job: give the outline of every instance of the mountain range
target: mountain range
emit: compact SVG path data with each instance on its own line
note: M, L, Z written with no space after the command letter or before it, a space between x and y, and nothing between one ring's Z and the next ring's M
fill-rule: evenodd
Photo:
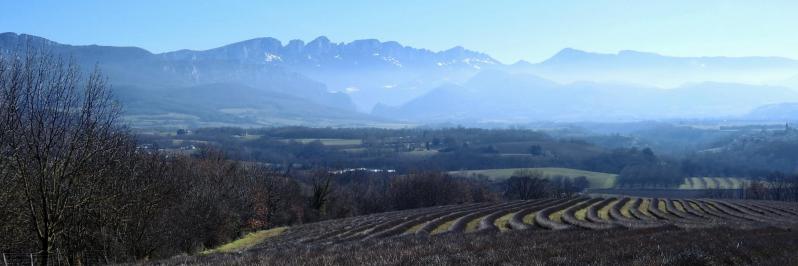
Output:
M588 81L642 84L664 88L673 88L681 86L687 83L714 82L756 84L776 84L796 75L798 70L798 61L780 57L679 57L665 56L653 53L624 50L614 54L593 53L567 48L541 63L527 65L520 69L560 82Z
M25 34L1 33L0 38L0 54L10 54L24 46L39 47L74 58L85 70L98 65L109 78L125 108L127 120L135 127L188 127L230 125L257 126L284 125L337 126L378 126L437 121L501 121L516 122L546 120L597 120L608 121L692 117L716 117L739 116L761 105L798 101L795 91L787 87L798 86L798 61L776 57L672 57L633 51L622 51L616 54L593 53L567 48L541 63L518 62L510 65L504 64L486 54L458 47L438 52L370 39L337 44L322 36L307 43L296 39L285 43L273 38L257 38L202 51L184 50L162 53L152 53L141 48L90 45L78 46L57 43L44 38Z
M404 120L430 122L461 121L519 123L530 121L580 122L585 121L601 121L622 122L652 119L694 119L705 118L724 119L744 116L751 110L762 105L798 100L798 91L784 87L712 82L690 84L671 89L633 85L584 82L561 84L529 74L510 73L501 71L482 71L464 84L442 86L401 106L378 105L372 114Z

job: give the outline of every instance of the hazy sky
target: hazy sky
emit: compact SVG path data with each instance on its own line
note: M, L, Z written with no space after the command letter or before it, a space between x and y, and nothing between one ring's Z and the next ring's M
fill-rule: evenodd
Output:
M336 42L347 42L357 39L373 38L398 41L403 44L437 51L460 45L470 49L485 52L506 63L522 59L534 62L541 61L565 47L601 52L615 52L619 50L636 50L683 56L704 55L742 56L747 55L771 55L798 58L798 1L712 1L708 0L670 1L500 1L434 0L310 1L136 1L7 1L2 4L0 30L38 35L63 43L138 46L157 53L179 49L206 49L251 38L269 36L286 42L291 39L311 40L323 34Z

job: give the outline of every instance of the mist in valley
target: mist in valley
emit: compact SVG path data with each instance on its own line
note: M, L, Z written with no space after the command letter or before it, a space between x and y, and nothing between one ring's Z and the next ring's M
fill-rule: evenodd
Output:
M8 3L0 24L0 253L3 265L531 265L794 265L798 234L798 59L794 2L753 3L720 1L644 3L613 1L506 2L476 3L441 1L259 2L62 2Z

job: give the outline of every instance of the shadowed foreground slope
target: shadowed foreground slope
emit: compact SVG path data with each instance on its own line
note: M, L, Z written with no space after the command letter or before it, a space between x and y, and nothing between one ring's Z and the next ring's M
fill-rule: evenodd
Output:
M441 264L461 265L486 264L573 264L578 265L597 264L682 265L686 263L707 264L762 265L774 264L795 265L798 261L791 255L798 250L798 235L795 231L798 206L785 202L696 199L668 199L625 197L591 198L590 197L452 205L375 214L294 226L243 252L188 257L184 256L158 262L165 264L321 265L340 264L346 265Z
M518 265L616 265L620 263L632 265L796 265L798 260L794 255L798 250L798 232L772 228L745 230L720 228L689 230L668 227L664 228L631 230L619 229L599 231L574 230L554 231L527 230L509 233L450 234L442 237L422 238L405 237L386 240L374 240L311 248L294 247L285 249L257 250L240 254L223 254L204 257L179 257L160 262L167 264L238 265L380 265L412 264L433 265L497 265L501 264Z

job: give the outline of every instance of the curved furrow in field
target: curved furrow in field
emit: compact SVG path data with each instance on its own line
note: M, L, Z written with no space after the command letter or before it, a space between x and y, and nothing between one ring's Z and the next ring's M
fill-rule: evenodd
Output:
M762 202L756 201L749 201L748 204L762 208L779 215L784 217L791 218L798 218L798 212L795 212L785 208L781 208L777 206L770 204L766 204Z
M535 225L524 223L524 217L531 214L535 213L543 209L569 201L569 199L559 199L551 201L539 205L530 207L519 211L513 214L510 219L508 223L508 227L513 230L524 230L528 229L535 228Z
M666 220L672 222L681 220L681 218L667 212L667 205L658 198L652 198L651 203L648 210L651 214L661 220Z
M588 207L586 215L586 219L594 223L599 223L612 224L612 221L601 218L599 214L599 210L612 203L618 199L616 198L606 198Z
M660 220L646 220L634 219L623 215L622 208L632 200L631 198L624 198L611 208L609 214L616 224L620 226L632 229L647 228L652 228L666 226L670 224L668 221Z
M483 217L479 222L479 226L476 231L490 231L492 230L499 231L499 228L495 224L496 220L501 217L507 214L516 212L522 209L528 208L534 206L540 206L539 202L533 202L533 204L526 204L522 206L517 206L509 209L499 210L489 214Z
M798 203L792 202L772 202L773 204L780 205L784 207L792 210L796 212L798 212Z
M632 229L643 228L651 228L665 226L669 224L668 222L660 220L640 220L631 218L623 215L621 209L633 199L631 198L625 197L620 200L614 205L610 208L609 213L610 218L612 218L614 223L620 226Z
M679 219L673 221L674 225L681 228L694 229L715 227L721 225L714 220L706 219L701 216L691 214L686 210L687 206L681 205L681 206L684 211L677 207L674 200L668 199L663 199L667 211L674 216L679 217Z
M763 204L762 202L754 201L739 201L744 202L749 206L751 206L755 208L759 208L763 210L783 218L789 219L793 220L798 219L798 212L794 212L784 208L780 208L770 204Z
M448 207L453 205L449 205L432 208L426 208L409 211L397 211L379 214L369 215L362 221L350 226L333 229L334 228L323 228L324 230L315 234L312 234L311 237L302 240L304 243L325 240L332 240L349 236L373 227L379 224L396 220L406 216L430 211L436 209Z
M798 205L794 204L784 203L786 204L780 204L765 202L757 201L758 204L761 204L766 205L791 214L794 215L798 216Z
M359 231L349 233L341 236L335 237L336 241L352 241L367 237L373 233L383 231L404 223L410 221L430 215L461 210L465 210L473 208L474 204L470 204L468 205L448 205L449 208L439 209L404 216L400 218L382 222Z
M740 219L747 220L752 227L761 227L771 225L766 219L759 218L755 216L749 215L729 207L723 204L717 203L717 201L710 200L700 200L708 206L716 208L719 211L723 213Z
M548 229L557 230L562 230L572 228L572 226L567 224L552 220L549 216L557 212L562 211L566 208L573 205L590 200L587 198L579 197L572 200L566 202L542 209L535 214L535 222L541 226Z
M763 203L763 204L767 204L776 208L798 215L798 204L786 202L780 202L768 201L767 203Z
M378 230L388 226L392 226L393 224L400 223L405 221L414 219L419 216L424 215L428 213L421 214L417 214L412 216L403 216L397 217L393 219L384 219L376 220L371 222L352 229L341 232L336 232L333 236L329 237L329 240L336 241L346 241L355 240L364 237L375 230Z
M409 216L455 208L470 208L472 204L465 205L449 205L400 211L396 211L366 215L354 218L347 218L313 223L314 227L300 230L296 233L293 231L298 227L302 227L306 225L295 226L288 229L287 231L280 235L284 241L307 244L330 244L342 241L341 236L347 236L356 234L381 223L387 223L405 218Z
M382 238L390 236L402 234L403 233L412 227L417 225L422 224L428 221L447 214L450 213L459 211L464 209L458 209L456 210L446 211L426 214L409 220L406 220L398 224L394 223L394 225L382 230L373 230L372 233L367 234L363 239ZM473 210L473 208L466 208L466 210Z
M787 220L791 220L791 217L782 212L774 210L770 208L764 206L760 206L747 201L732 201L729 203L735 204L742 207L759 214L764 217L770 217L768 218Z
M301 245L313 247L322 247L341 242L403 236L434 236L435 232L454 233L467 233L473 231L500 231L539 228L558 230L573 228L600 230L622 227L632 229L672 226L686 229L725 226L733 228L750 229L770 226L787 229L797 229L798 217L789 207L790 203L742 200L692 199L649 199L632 197L606 198L577 197L573 198L457 205L453 205L383 213L293 226L277 236L257 245L258 248L275 247L297 247ZM534 220L531 224L527 221L531 216ZM651 215L643 213L644 207Z
M413 232L406 232L406 234L414 234L418 236L422 236L431 235L434 231L448 222L455 220L461 217L469 214L474 212L478 212L490 209L496 206L484 206L475 210L465 210L447 214L428 221L423 224L417 231ZM550 201L549 199L548 199L546 200L537 200L535 204Z
M575 215L577 211L588 208L595 205L596 203L603 202L605 199L598 198L594 198L583 202L569 207L563 212L562 219L565 223L576 226L582 228L594 230L598 230L609 229L618 227L616 224L599 222L592 222L587 219L587 213L584 221L579 219Z
M767 223L779 227L787 229L791 227L795 223L793 219L789 219L782 217L774 215L769 215L765 212L761 210L753 209L748 207L743 203L723 201L716 201L720 204L724 204L728 206L733 209L743 213L764 223Z
M688 200L688 201L696 204L703 212L718 218L720 220L725 222L738 228L754 228L758 227L758 224L751 220L735 215L728 214L728 213L718 209L707 203L702 200Z
M498 204L494 204L466 210L444 214L442 215L421 221L414 226L420 227L415 231L405 231L402 235L418 235L416 236L431 235L435 231L440 231L439 227L445 224L450 223L459 218L476 212L481 212L490 211L503 208L509 208L517 206L521 206L527 204L535 204L540 200L529 200L525 201L515 201Z
M641 211L641 208L642 204L648 199L644 199L640 198L633 203L629 209L630 214L635 218L639 220L648 221L652 221L657 220L657 218L649 215Z
M701 216L705 219L714 224L718 226L726 226L736 228L749 228L754 227L750 221L746 220L739 219L732 216L726 215L713 210L705 211L706 206L703 208L697 203L687 200L679 200L682 204L686 210L694 215Z
M682 209L678 208L675 201L670 199L664 199L667 211L671 214L680 218L675 224L680 227L691 228L701 228L717 226L712 220L706 219L701 216L691 214L685 210L685 206L680 204Z
M704 212L699 208L695 208L699 206L694 206L685 200L679 199L673 201L677 202L683 206L684 212L690 215L690 216L699 218L705 220L709 220L711 221L720 220L716 217L708 214Z
M766 223L770 222L771 220L770 218L762 216L760 213L752 211L736 204L731 203L726 201L714 200L706 200L714 204L712 205L721 209L726 209L730 212L737 213L737 215L754 221Z
M477 219L494 212L513 208L519 206L519 204L515 205L496 207L475 212L470 213L461 217L457 218L445 232L446 233L461 233L465 232L467 225L471 222Z
M638 198L625 197L620 200L614 205L610 208L609 213L610 218L616 221L627 222L636 222L641 221L636 218L629 213L625 215L624 212L628 212L628 211L635 202L641 200Z
M290 241L303 242L310 241L316 238L320 235L333 231L339 231L344 230L373 219L378 216L370 216L360 217L356 219L344 219L340 221L334 220L323 221L316 223L314 223L312 227L310 224L304 224L290 227L284 232L280 236Z
M317 222L318 223L305 224L289 227L286 231L278 236L285 241L300 243L310 243L319 240L324 240L332 235L355 228L361 225L376 221L384 221L391 220L404 214L398 210L394 212L380 213L361 216L353 218L347 218Z

